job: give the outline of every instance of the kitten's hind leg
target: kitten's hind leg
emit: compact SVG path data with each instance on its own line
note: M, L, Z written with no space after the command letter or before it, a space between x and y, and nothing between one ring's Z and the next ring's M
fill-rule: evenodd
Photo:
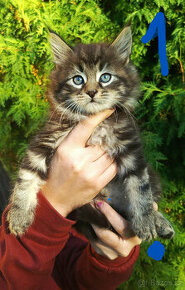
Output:
M12 194L10 198L11 206L7 216L7 220L9 223L9 228L10 232L16 235L20 235L25 233L25 232L32 223L34 219L34 215L37 202L37 194L40 188L45 182L39 177L37 173L30 170L24 169L20 169L18 178L16 183Z

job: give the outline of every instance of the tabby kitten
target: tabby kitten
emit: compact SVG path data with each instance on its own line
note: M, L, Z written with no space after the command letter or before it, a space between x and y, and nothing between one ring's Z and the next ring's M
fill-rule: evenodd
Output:
M95 129L86 145L99 144L114 158L118 166L118 173L110 183L96 197L107 201L107 192L111 199L109 203L119 214L128 220L131 230L130 235L137 235L143 240L150 240L158 236L165 238L171 238L174 234L173 228L160 212L153 211L153 201L159 202L161 190L157 177L146 162L143 155L139 131L132 116L139 90L139 79L135 68L128 59L131 53L132 37L130 26L125 26L113 43L109 44L104 43L78 44L73 48L68 45L54 32L50 30L50 41L53 52L56 68L51 74L51 82L47 94L51 106L49 118L44 127L32 140L22 162L11 198L11 208L7 216L10 232L16 235L22 235L33 222L35 209L37 205L37 192L46 181L52 157L61 142L77 124L80 120L106 109L115 108L115 112ZM90 240L97 240L97 236L89 223L114 230L105 216L90 204L86 204L70 213L67 217L77 221L74 226L77 230L82 233Z

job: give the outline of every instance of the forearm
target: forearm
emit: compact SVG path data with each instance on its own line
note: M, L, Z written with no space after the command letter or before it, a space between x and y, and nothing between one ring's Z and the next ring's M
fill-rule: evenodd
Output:
M7 285L5 289L7 289L9 284L10 289L21 289L25 290L32 289L53 289L51 290L59 289L51 275L56 257L64 247L69 237L69 230L74 222L66 219L61 216L55 211L51 207L46 200L43 201L44 197L42 195L38 195L39 204L36 211L35 220L24 236L18 238L12 234L9 233L8 229L8 225L5 220L6 219L7 209L3 215L3 224L0 231L1 248L0 253L0 270L4 278L5 282L1 282Z
M120 284L129 279L132 272L133 267L138 257L139 253L139 246L135 246L127 258L120 257L112 261L107 258L103 257L95 252L89 243L90 242L83 242L78 234L74 235L75 230L72 230L73 236L72 234L70 238L64 249L57 258L56 263L57 267L54 269L59 272L55 273L56 277L63 277L62 283L60 284L61 288L65 290L72 289L85 290L87 289L92 290L96 289L97 290L107 289L108 290L115 290ZM70 255L72 251L73 255Z
M96 290L106 289L107 290L113 290L120 286L120 284L128 280L131 275L133 268L134 264L138 258L139 252L139 246L136 246L126 258L120 257L112 261L107 258L101 256L93 251L91 246L89 245L87 249L84 251L83 255L81 255L77 265L77 282L80 287L79 288L84 290L88 288L84 286L87 285L89 290L93 290L96 284ZM88 261L85 268L83 272L79 270L84 262L84 261ZM88 272L91 276L90 280L94 282L88 285L88 278ZM88 257L91 256L91 258Z
M60 200L60 202L57 202L57 198L55 198L55 192L48 187L47 184L42 187L42 193L49 202L54 208L57 212L65 218L67 217L67 215L72 211L68 208L70 207L67 207L63 201L63 204Z

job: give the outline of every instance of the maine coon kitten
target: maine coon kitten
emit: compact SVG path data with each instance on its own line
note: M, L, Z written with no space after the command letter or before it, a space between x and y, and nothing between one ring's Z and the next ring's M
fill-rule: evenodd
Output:
M43 129L33 138L23 159L15 186L10 199L11 207L7 217L10 232L19 235L23 234L33 222L35 209L37 205L37 192L46 181L52 157L61 142L77 124L81 120L102 110L115 107L116 111L96 128L86 144L100 144L116 161L119 169L117 174L111 182L96 196L107 201L107 192L111 199L109 203L118 213L128 220L131 230L130 235L136 234L143 240L149 240L157 236L170 239L174 234L173 228L160 212L153 211L153 201L159 202L161 190L157 177L146 162L143 155L139 131L132 116L139 90L139 79L135 68L129 60L132 42L131 26L126 26L112 44L101 43L95 44L77 44L73 49L69 46L54 32L50 30L50 41L53 52L56 68L51 74L51 82L48 91L48 96L51 106L50 115ZM96 234L89 223L114 230L104 215L96 209L87 204L70 213L67 217L78 221L74 227L90 240L97 240Z

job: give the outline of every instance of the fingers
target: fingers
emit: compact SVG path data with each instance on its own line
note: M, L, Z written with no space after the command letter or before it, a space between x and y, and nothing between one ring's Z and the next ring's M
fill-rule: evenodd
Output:
M84 120L81 121L68 135L63 141L62 143L64 142L66 143L67 141L68 146L83 147L85 147L87 141L93 132L93 131L100 123L111 115L114 111L114 109L110 109L101 112L95 115L93 115Z
M107 256L110 260L116 259L117 255L125 257L127 257L136 245L140 245L142 241L139 237L135 236L130 238L124 238L124 230L126 229L127 225L127 221L120 216L110 205L103 201L102 204L99 209L107 218L116 231L120 234L123 238L122 238L118 236L110 230L106 229L99 228L99 227L92 224L92 226L96 234L100 241L101 242L95 242L94 248L96 246L96 250L101 254L103 251L103 255ZM158 206L156 202L153 203L154 209L154 210L158 211ZM91 204L93 206L94 206L92 202Z
M91 163L91 167L93 171L94 170L96 169L98 175L100 175L104 173L107 169L114 161L109 155L108 153L104 152L104 154L98 158L98 159Z
M108 229L104 229L100 228L97 226L93 224L91 224L96 234L100 241L108 247L111 248L115 251L119 251L122 246L121 245L121 239L119 239L117 235L109 230ZM102 249L101 243L96 242L96 245Z
M111 231L107 229L103 229L98 227L94 225L92 225L98 238L107 246L113 250L119 255L125 257L127 257L135 246L141 244L142 240L138 237L136 236L129 238L125 238L124 236L124 232L126 228L128 225L127 221L114 210L110 205L103 201L102 205L99 209L107 218L113 227L119 234L122 238L117 235ZM109 250L106 250L106 253L110 254L109 258L111 257L115 257L115 255L110 253ZM100 249L101 250L105 250L101 245L97 245Z
M102 203L100 207L96 207L107 217L108 220L116 231L118 233L123 237L124 237L124 232L126 228L128 225L127 221L112 208L109 204L104 201L101 200ZM158 207L157 203L154 202L154 208L157 212ZM96 204L98 201L99 200L96 200Z
M102 168L100 168L100 170L102 174L99 175L102 175L98 177L98 179L97 184L98 188L102 189L104 187L116 176L118 170L117 166L115 162L110 162L111 164L106 168L108 169L105 169L105 165L104 164L103 174L102 172Z
M87 156L87 161L89 161L93 162L100 158L101 156L105 154L105 150L103 149L98 145L92 145L90 146L89 146L85 148L84 147L85 154L84 152L84 156Z
M107 218L109 222L110 222L112 226L116 231L118 233L122 236L124 236L124 231L127 226L127 221L120 215L107 203L103 201L100 208L98 208ZM97 200L96 201L97 203Z
M125 240L128 241L128 245L132 245L131 246L135 245L140 244L142 240L138 237L136 236L129 238L128 238L124 236L124 232L126 229L128 225L127 221L112 208L109 204L104 201L101 200L102 204L98 209L105 215L113 227L119 235L123 237L123 239L126 238ZM111 234L112 232L108 230ZM93 206L93 203L90 204ZM97 199L96 202L98 201ZM118 235L117 237L119 238ZM124 243L126 243L125 241Z
M158 204L155 202L153 202L153 206L155 211L159 210L158 209Z
M119 254L114 250L109 247L104 243L101 241L99 240L95 242L90 242L92 246L97 253L110 259L111 260L113 260L118 257ZM92 225L95 231L96 231L96 227L93 225Z
M106 170L108 166L112 164L114 161L109 155L107 152L104 152L104 154L95 160L92 165L93 167L105 169L101 172L103 173ZM107 166L106 167L104 166L105 162Z
M121 238L116 235L116 234L109 230L100 228L92 224L92 226L97 236L100 239L101 243L97 242L95 243L98 248L105 253L110 255L111 257L113 254L113 259L116 258L115 252L120 256L127 257L130 253L134 246L142 244L140 243L143 241L136 236L133 237L128 239ZM103 244L101 244L102 241Z

